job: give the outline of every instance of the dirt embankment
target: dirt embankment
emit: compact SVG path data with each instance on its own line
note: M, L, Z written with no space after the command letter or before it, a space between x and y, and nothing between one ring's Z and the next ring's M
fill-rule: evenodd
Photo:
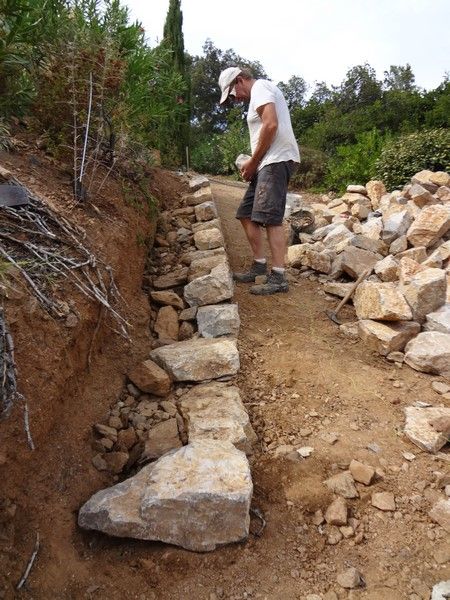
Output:
M64 319L56 320L44 311L24 283L19 273L11 272L0 280L2 286L0 299L14 341L19 387L28 407L31 437L37 449L30 450L24 425L24 402L17 401L8 417L0 422L1 439L0 450L0 598L27 597L27 591L15 592L14 588L23 573L34 546L37 531L41 540L39 556L46 569L33 591L41 598L54 598L57 590L67 589L71 572L75 574L79 568L73 568L75 520L74 515L81 503L95 491L113 481L89 466L91 457L91 426L104 416L122 388L127 369L149 353L148 325L150 312L148 300L141 288L148 248L154 236L156 218L147 216L142 195L135 189L125 195L121 183L110 177L94 205L87 202L74 205L66 167L28 145L21 154L0 154L0 164L59 214L86 231L83 243L97 257L111 267L122 299L117 308L129 324L130 341L113 332L114 322L102 313L100 305L90 300L64 279L49 280L48 291L54 297L64 301L76 317L69 325ZM176 203L184 188L180 177L155 168L149 176L150 191L162 203Z

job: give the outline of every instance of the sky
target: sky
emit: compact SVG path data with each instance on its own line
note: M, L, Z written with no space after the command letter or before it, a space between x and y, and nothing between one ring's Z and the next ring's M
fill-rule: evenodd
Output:
M202 47L206 39L211 39L215 47L222 50L232 49L243 58L261 63L269 78L277 82L287 82L292 75L303 77L311 87L316 82L324 81L329 85L340 85L350 67L367 62L376 70L379 79L383 79L383 73L392 65L411 65L418 86L430 90L442 83L446 72L450 72L450 37L448 27L450 20L450 0L277 0L273 3L266 0L181 0L185 49L190 55L203 55ZM170 0L121 0L129 7L132 20L138 19L144 27L149 46L154 47L161 39Z

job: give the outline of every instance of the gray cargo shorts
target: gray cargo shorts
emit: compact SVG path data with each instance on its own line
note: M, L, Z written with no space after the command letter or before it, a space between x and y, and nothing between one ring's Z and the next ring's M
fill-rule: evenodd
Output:
M281 225L284 217L287 190L289 181L296 169L297 165L294 161L286 161L267 165L257 172L251 181L236 214L237 219L249 218L254 222L264 226L272 226Z

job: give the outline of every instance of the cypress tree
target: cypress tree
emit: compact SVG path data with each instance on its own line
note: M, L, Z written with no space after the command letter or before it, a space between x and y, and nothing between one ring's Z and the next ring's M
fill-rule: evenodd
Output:
M185 148L189 145L190 101L190 84L184 48L184 40L182 27L183 23L183 17L181 9L181 0L170 0L163 32L162 46L171 51L172 63L174 70L180 74L185 82L186 88L184 95L177 98L177 102L184 105L186 109L183 115L177 119L175 135L176 136L179 158L183 163L185 156Z

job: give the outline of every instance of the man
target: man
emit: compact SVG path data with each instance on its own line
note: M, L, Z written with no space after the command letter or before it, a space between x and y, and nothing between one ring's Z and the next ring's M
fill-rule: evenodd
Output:
M249 101L247 121L249 129L252 157L243 164L240 171L243 178L250 183L236 214L243 227L253 253L253 262L248 272L234 274L234 279L239 282L252 283L257 275L267 275L267 261L264 254L263 245L262 227L266 228L268 241L272 258L272 269L268 275L266 284L250 287L251 294L265 295L288 291L289 286L285 276L284 258L286 251L286 244L284 230L282 223L285 209L287 189L289 180L300 160L299 151L292 128L288 107L282 92L270 80L256 80L248 70L237 67L229 67L220 74L221 104L229 98L239 101Z

